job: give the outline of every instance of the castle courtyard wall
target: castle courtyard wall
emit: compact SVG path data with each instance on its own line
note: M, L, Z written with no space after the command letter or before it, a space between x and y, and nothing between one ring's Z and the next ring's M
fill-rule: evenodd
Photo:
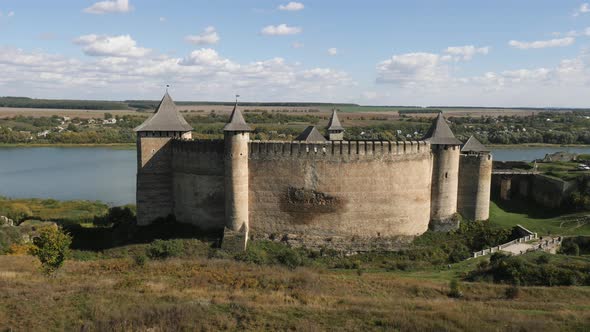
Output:
M322 143L264 142L252 141L250 146L249 168L250 172L250 233L254 235L292 234L304 234L311 237L351 236L368 237L393 237L400 236L411 237L424 233L428 228L430 213L432 158L429 145L424 142L332 142Z

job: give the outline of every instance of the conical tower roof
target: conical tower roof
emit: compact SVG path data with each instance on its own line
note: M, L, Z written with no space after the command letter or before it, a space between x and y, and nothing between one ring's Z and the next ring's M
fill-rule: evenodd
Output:
M248 132L253 130L250 127L246 122L241 112L237 107L237 102L236 102L228 123L225 125L224 130L226 132Z
M345 129L344 128L341 124L336 111L337 110L333 109L332 115L329 122L328 126L328 130L333 131L342 131Z
M430 142L431 144L448 145L460 145L463 143L457 139L454 135L441 112L437 117L433 124L425 136L423 140Z
M296 141L318 142L324 142L328 140L318 131L316 127L312 126L308 126L303 132L294 139Z
M178 111L174 102L167 91L157 108L155 114L139 126L134 129L136 132L145 131L173 131L184 132L191 131L193 128L184 118Z
M463 146L461 150L461 152L489 152L491 151L487 148L473 136L471 136Z

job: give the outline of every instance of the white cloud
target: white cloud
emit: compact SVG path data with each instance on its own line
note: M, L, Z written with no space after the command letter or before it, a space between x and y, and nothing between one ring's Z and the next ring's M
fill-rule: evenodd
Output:
M111 36L91 34L82 36L74 40L75 43L83 46L84 53L90 56L100 56L123 57L141 57L146 55L151 51L146 48L138 47L136 41L132 39L129 35Z
M216 31L215 27L209 25L202 33L198 35L190 35L184 38L185 40L191 43L198 45L210 45L215 44L221 39Z
M580 15L581 14L587 13L590 12L590 4L588 3L582 3L578 9L574 11L573 16L575 17Z
M334 56L338 55L338 49L336 48L329 48L327 51L330 56Z
M130 5L128 0L111 0L107 1L102 1L95 3L91 6L84 9L84 13L94 14L117 13L124 13L128 12L132 10L132 6Z
M443 64L441 58L438 54L419 52L417 53L411 53L396 55L389 59L383 61L377 64L377 82L394 84L402 86L410 86L420 84L430 84L442 81L449 77L447 66Z
M556 47L565 47L571 45L575 42L575 37L566 37L564 38L554 39L529 42L525 42L514 40L509 41L509 45L516 48L521 49L534 49Z
M457 60L471 60L475 54L480 54L486 55L490 52L490 47L486 46L487 47L476 47L472 45L467 45L463 46L448 47L444 52L453 56Z
M174 89L174 97L193 100L224 100L239 90L246 100L291 101L305 100L320 101L339 101L341 95L351 96L354 83L347 73L329 68L307 68L300 64L290 63L281 58L273 58L244 63L240 63L222 56L215 50L208 48L197 49L184 57L177 57L151 53L141 57L116 57L112 56L90 57L83 60L71 59L63 56L47 54L39 51L32 52L11 48L0 48L0 79L3 93L11 95L24 95L49 98L128 99L126 98L158 99L162 91L162 82L172 82ZM93 40L93 38L82 38L82 40Z
M373 92L360 97L375 103L418 105L446 105L499 106L512 107L516 106L557 107L585 107L588 103L587 91L590 84L590 54L583 52L578 56L560 61L557 65L528 68L515 68L494 72L489 71L477 76L457 76L454 69L459 63L446 61L440 54L426 53L412 53L396 55L376 65L378 84ZM399 89L390 89L386 84L396 85Z
M302 29L299 27L292 27L285 24L281 24L276 26L271 25L264 27L260 32L264 35L278 36L279 35L294 35L298 34L302 32Z
M304 9L304 4L299 2L289 2L288 4L279 6L278 9L284 11L299 11Z
M166 17L160 17L159 20L161 22L166 22L167 21Z
M300 42L293 42L291 45L292 47L296 49L303 48L304 46L304 44Z

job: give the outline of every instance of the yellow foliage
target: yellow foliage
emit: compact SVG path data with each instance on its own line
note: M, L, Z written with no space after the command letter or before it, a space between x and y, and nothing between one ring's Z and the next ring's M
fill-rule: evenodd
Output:
M20 256L29 255L30 252L33 247L34 249L34 245L30 244L11 244L10 248L9 246L8 254L13 255Z

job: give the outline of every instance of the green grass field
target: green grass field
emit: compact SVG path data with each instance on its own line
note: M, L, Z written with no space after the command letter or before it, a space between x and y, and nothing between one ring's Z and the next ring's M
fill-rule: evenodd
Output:
M519 224L528 229L541 235L590 235L590 222L579 223L575 220L590 214L590 213L580 213L548 217L547 218L539 217L532 211L518 213L505 211L495 203L491 201L490 210L490 223L502 228L512 227Z

